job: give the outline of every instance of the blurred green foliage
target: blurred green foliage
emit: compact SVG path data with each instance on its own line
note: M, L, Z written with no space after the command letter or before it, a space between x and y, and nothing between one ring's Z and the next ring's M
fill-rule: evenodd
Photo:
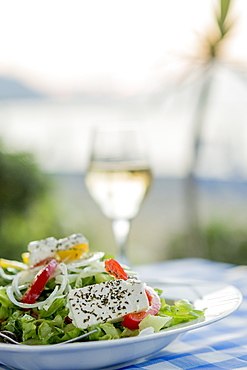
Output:
M172 239L168 247L168 258L174 259L177 258L182 258L195 257L202 258L234 264L247 264L247 229L242 226L235 225L228 222L218 221L211 221L209 224L202 227L198 231L194 241L190 232L178 235Z
M45 192L46 186L44 179L29 154L23 153L11 154L0 152L0 202L1 206L0 211L0 217L2 217L8 213L13 211L16 213L22 214L36 198Z
M20 259L21 252L25 251L28 243L33 240L41 239L56 234L61 235L61 225L59 219L59 209L50 196L50 192L52 185L39 168L30 154L24 153L8 153L1 145L0 156L0 257Z

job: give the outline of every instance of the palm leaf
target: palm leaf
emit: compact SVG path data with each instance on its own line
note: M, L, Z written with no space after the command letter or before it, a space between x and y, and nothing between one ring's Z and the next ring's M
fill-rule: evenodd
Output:
M229 8L230 8L231 0L221 0L220 3L220 20L221 24L225 24L224 23L228 14Z

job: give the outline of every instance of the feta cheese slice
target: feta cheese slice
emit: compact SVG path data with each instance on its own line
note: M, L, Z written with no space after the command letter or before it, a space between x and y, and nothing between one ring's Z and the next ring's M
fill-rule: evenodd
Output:
M88 240L80 233L76 233L78 234L73 234L69 236L58 240L57 243L57 250L59 251L63 250L67 250L79 245L88 245Z
M69 260L70 255L62 252L69 251L74 248L78 248L79 250L74 251L73 255L74 259L79 258L82 253L88 251L88 241L82 234L78 233L79 234L73 234L65 238L57 240L53 237L49 237L43 240L33 241L28 244L29 258L29 264L33 265L47 258L52 257L59 257L63 260L71 261Z
M29 257L29 263L31 264L35 264L45 259L50 257L54 257L56 255L56 251L57 241L54 237L50 237L45 239L37 241L33 241L28 244L28 250L30 254Z
M78 328L85 329L90 326L110 321L111 322L121 321L126 314L134 312L139 312L148 309L149 303L145 291L145 284L138 280L130 279L126 280L118 279L76 289L72 289L68 294L67 306L69 309L69 316L72 320L73 324Z

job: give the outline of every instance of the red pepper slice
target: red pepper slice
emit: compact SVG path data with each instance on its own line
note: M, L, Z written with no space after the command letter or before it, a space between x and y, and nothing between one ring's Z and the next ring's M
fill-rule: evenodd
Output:
M25 303L32 304L36 302L43 290L47 282L56 268L58 264L58 262L56 259L52 258L47 263L37 274L27 290L23 296L21 300L22 303Z
M29 265L29 269L35 268L36 267L45 265L52 259L54 258L52 257L48 257L44 259L30 266Z
M125 327L134 330L139 328L139 323L148 315L154 315L154 316L158 313L161 306L160 298L159 297L153 289L149 287L146 287L145 290L149 303L149 308L145 311L144 311L137 313L131 313L126 315L123 320L121 324Z
M127 279L129 278L127 274L121 266L117 261L111 258L104 261L105 267L106 272L117 279L129 280Z

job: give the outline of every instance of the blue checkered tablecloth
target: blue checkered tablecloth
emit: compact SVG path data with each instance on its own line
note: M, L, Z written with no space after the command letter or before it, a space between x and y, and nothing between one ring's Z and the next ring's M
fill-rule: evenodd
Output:
M120 368L127 370L133 369L158 370L181 370L204 369L227 369L231 370L242 369L247 369L247 266L237 266L201 259L185 259L181 260L175 260L140 266L136 268L143 279L170 278L196 279L208 281L216 281L231 284L237 287L242 292L244 300L238 310L226 318L207 326L190 331L184 334L164 349L150 357L143 362L138 362L133 365ZM0 365L0 370L7 369Z
M231 370L240 369L247 369L247 267L243 266L238 267L223 263L214 262L202 259L184 259L163 262L140 267L138 269L142 277L153 279L163 277L172 278L198 279L208 281L216 281L234 285L240 290L243 295L243 301L239 309L229 316L224 319L207 326L187 332L167 347L158 353L154 354L148 361L125 367L121 369L170 370L214 369L227 369Z

